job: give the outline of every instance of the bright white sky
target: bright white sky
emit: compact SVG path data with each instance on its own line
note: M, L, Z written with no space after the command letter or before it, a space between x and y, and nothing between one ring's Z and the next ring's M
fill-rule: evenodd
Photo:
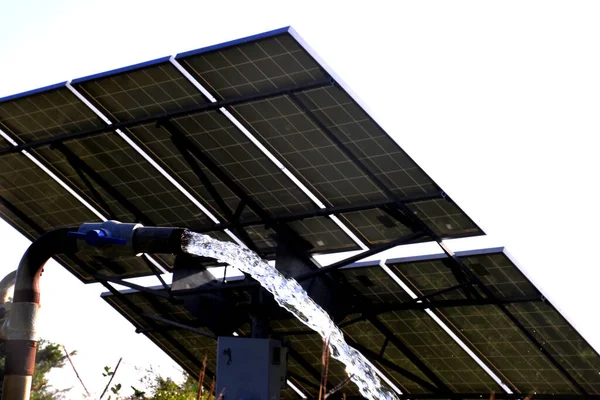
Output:
M596 236L600 223L598 177L600 166L598 139L600 124L600 4L596 2L452 1L389 2L263 1L191 2L179 1L4 1L0 1L0 97L34 88L289 25L299 33L368 106L375 117L400 144L498 243L505 245L533 281L596 348L600 350L600 319L597 309L598 258ZM133 327L99 298L100 286L86 286L56 265L49 265L43 277L41 336L79 351L75 359L84 380L92 391L102 391L101 371L104 365L114 365L120 356L124 356L123 383L134 383L134 365L162 365L167 371L173 363L147 339L134 333ZM2 277L14 268L29 243L1 221ZM73 373L67 368L55 379L63 385L78 385Z

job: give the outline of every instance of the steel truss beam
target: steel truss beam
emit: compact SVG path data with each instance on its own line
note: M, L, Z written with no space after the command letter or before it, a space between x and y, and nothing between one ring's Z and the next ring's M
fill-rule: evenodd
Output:
M207 169L216 174L222 171L190 140L172 124L168 121L163 122L159 121L156 125L167 130L171 135L172 142L178 150L188 165L195 174L217 204L220 210L228 221L232 221L234 224L233 230L240 238L248 248L260 255L261 253L246 231L235 225L235 221L234 212L231 211L206 174L198 164L196 160L199 160Z
M142 317L151 319L156 321L162 323L173 326L173 327L183 329L200 335L212 339L217 339L216 335L206 331L199 329L168 319L148 313L142 313L141 315ZM145 331L149 331L147 328Z
M440 389L423 379L409 371L397 365L393 362L387 359L381 354L374 352L354 341L348 338L347 339L348 344L360 352L372 361L374 361L391 370L420 385L425 389L435 393L439 393L441 397L444 397Z
M95 273L91 276L99 282L108 282L113 283L133 289L143 293L151 294L150 295L167 299L172 299L171 295L168 291L161 289L153 289L132 283L116 277L106 276Z
M139 222L145 225L154 226L157 224L153 221L108 182L97 172L66 146L62 143L56 143L50 146L63 154L67 161L78 174L82 180L94 195L96 199L109 215L112 219L118 219L95 187L87 180L86 175L111 196L129 212L131 213L135 220L135 222Z
M312 272L294 277L297 281L301 281L334 271L367 257L384 251L402 244L410 243L424 236L422 233L416 233L399 238L388 243L375 246L370 249L325 267L320 268ZM259 283L255 281L248 282L244 281L239 283L235 282L231 283L224 283L218 286L204 288L188 289L173 291L173 295L180 296L192 295L200 293L218 292L230 290L237 290L261 287Z
M193 227L193 230L199 233L206 233L239 227L257 226L262 225L269 227L274 223L292 222L317 217L335 215L346 213L376 209L386 206L395 207L396 202L387 200L360 202L349 205L337 206L329 207L307 211L285 213L273 214L268 221L262 218L248 219L249 220L240 219L234 220L237 222L227 222L219 224L213 224L209 226ZM404 203L411 203L435 199L441 199L443 195L441 191L439 192L434 192L417 195L406 196L401 198Z
M438 391L441 391L447 393L453 392L417 355L402 341L383 323L375 316L367 318L367 319L376 329L382 333L385 338L394 345L436 386Z

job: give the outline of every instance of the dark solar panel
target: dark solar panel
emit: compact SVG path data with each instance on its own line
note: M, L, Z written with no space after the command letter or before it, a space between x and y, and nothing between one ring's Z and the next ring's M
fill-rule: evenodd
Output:
M322 68L299 44L296 40L286 33L275 36L254 40L234 46L216 49L203 49L178 55L177 60L181 62L192 75L219 98L224 99L246 95L289 86L316 82L326 77Z
M93 138L86 138L76 141L68 142L64 145L90 167L138 210L150 220L146 223L161 226L179 226L186 227L205 224L207 220L206 216L180 192L174 189L172 184L158 172L120 137L114 133L106 133ZM47 162L54 166L73 184L93 198L93 195L76 170L71 166L59 151L47 149L40 149L40 154ZM135 216L91 179L88 178L118 220L125 222L132 222L138 220Z
M73 85L84 94L108 117L114 122L126 120L184 108L188 106L205 103L206 101L199 91L167 60L162 59L140 66L136 66L126 71L110 72L96 76L74 80Z
M98 217L83 205L42 170L21 154L11 154L0 158L0 195L3 200L27 216L29 221L25 221L8 210L6 214L8 218L30 238L37 238L40 233L32 225L45 232L62 227L78 226L83 223L97 221ZM110 276L130 277L150 274L152 272L143 261L135 257L129 257L118 260L106 260L96 257L92 259L85 255L77 255L81 259L87 261L88 271L66 257L57 257L73 273L85 282L94 281L91 272Z
M42 230L47 231L61 227L76 226L87 221L98 221L97 217L42 170L21 154L9 154L0 158L0 195L31 218Z
M84 104L62 84L58 87L32 95L4 101L0 100L0 129L18 136L21 140L26 142L50 137L61 134L83 131L104 125L102 121Z
M235 107L235 111L278 156L302 177L322 199L334 206L344 205L364 201L382 200L388 197L365 172L350 158L287 97L278 97ZM431 192L435 185L411 159L386 135L379 128L375 135L366 141L373 144L373 150L365 150L367 154L355 152L355 156L361 160L371 160L367 165L372 164L369 171L380 179L385 176L388 182L387 186L399 197ZM446 198L415 203L409 206L434 232L443 237L467 236L481 233L474 223L455 205ZM345 218L355 227L364 226L368 229L362 236L373 239L372 244L380 242L385 234L391 234L384 239L388 241L394 238L394 229L385 233L385 227L373 212L353 212ZM346 138L341 141L351 141L355 149L369 148L368 145ZM376 149L382 154L379 158L371 155ZM362 134L368 136L370 131Z
M576 393L576 391L560 373L510 321L496 306L479 306L477 307L465 307L444 309L442 313L453 326L468 340L468 344L479 351L481 356L486 359L506 377L507 383L524 393L532 392L555 393Z
M343 330L346 338L354 342L376 354L380 354L384 358L390 361L397 366L412 373L424 380L429 382L428 378L393 344L386 341L386 337L371 324L370 322L363 320L344 327ZM417 393L428 392L427 388L422 387L419 383L405 377L391 369L374 360L371 360L381 372L390 378L395 385L399 387L402 391L410 393ZM348 320L353 318L349 317Z
M365 298L373 304L386 303L399 303L411 300L410 296L396 284L386 272L379 266L371 267L341 269L340 273L351 288Z
M176 119L176 127L200 150L239 187L265 210L274 213L315 209L309 199L269 160L236 128L219 112L212 112ZM174 172L191 185L195 191L222 215L220 208L173 143L167 130L150 126L140 126L130 130L136 138L155 154ZM210 177L213 184L229 208L234 212L241 200L203 164L197 160L203 171ZM256 217L247 207L241 216L245 218Z
M286 96L233 107L240 119L250 125L255 133L278 154L284 163L291 165L326 202L336 205L386 197L381 188L352 162L347 155L328 138L323 129L327 129L351 151L357 159L364 163L370 172L398 196L427 193L438 189L434 183L342 88L335 86L304 91L296 95L298 101ZM177 57L195 77L220 99L228 99L265 90L317 82L328 76L323 69L289 33L281 32L271 36L263 37L230 47L226 45L182 54ZM453 203L442 200L415 204L410 208L420 213L426 224L442 237L455 237L482 233L478 227ZM374 236L374 228L362 236L374 238L371 244L378 243L387 232L383 231ZM266 65L260 74L253 73L258 63ZM370 220L369 228L380 226L377 220ZM360 218L360 211L351 217L364 221L367 216ZM280 57L290 62L278 63ZM348 220L356 226L358 221Z
M363 211L347 213L342 214L346 222L359 233L365 241L373 245L389 242L390 238L394 238L406 236L412 231L399 221L390 215L379 209L372 209Z
M550 303L534 303L512 304L508 308L519 320L547 349L585 389L590 394L600 394L600 356L565 319Z
M534 391L552 393L577 393L576 389L496 306L479 306L473 307L445 308L437 312L468 340L466 342L504 376L508 382L522 392ZM536 302L530 303L509 304L508 308L521 322L579 382L591 393L598 393L597 376L600 364L600 357L548 303ZM463 261L483 282L499 298L538 295L538 291L501 250L463 257ZM392 268L420 294L425 295L458 284L450 269L439 259L435 260L393 264ZM462 291L454 291L435 296L438 301L465 297Z
M467 256L462 258L463 262L471 269L496 296L503 297L535 295L539 293L528 279L520 272L505 254L500 251L495 253ZM409 263L397 263L392 265L392 269L396 270L415 290L424 295L459 284L450 269L441 259L431 261L427 260ZM447 299L463 297L462 292L451 292L444 295Z
M470 356L466 353L423 311L401 311L382 314L380 320L423 361L452 391L464 393L468 392L487 393L497 390L497 386L488 374L482 370Z

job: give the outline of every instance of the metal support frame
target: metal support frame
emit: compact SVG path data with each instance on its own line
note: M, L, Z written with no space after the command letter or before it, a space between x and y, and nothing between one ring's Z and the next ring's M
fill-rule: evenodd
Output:
M92 275L98 282L110 282L136 290L140 292L147 293L153 296L159 297L167 299L174 299L168 291L160 289L153 289L132 283L116 277L107 276L96 273Z
M203 368L202 362L199 360L180 343L176 340L167 332L159 332L176 350L180 352L199 368ZM123 301L126 305L129 308L138 315L144 314L144 311L129 300L126 295L117 290L107 281L100 281L113 295ZM156 331L160 331L160 327L157 325L156 321L148 317L141 317L147 322L149 327ZM206 368L206 375L210 377L214 376L213 372ZM149 337L155 343L160 346L153 338Z
M356 342L348 338L346 342L360 352L365 356L371 360L378 363L387 368L420 385L425 389L437 394L442 398L447 394L440 391L440 389L434 385L411 372L399 366L393 362L385 358L383 354L379 354ZM388 341L387 337L385 341Z
M50 147L62 153L73 169L80 177L93 194L95 198L105 209L112 219L119 219L112 211L95 187L85 177L86 174L91 179L111 196L128 211L133 215L135 221L147 225L154 226L157 224L153 221L109 183L96 171L87 164L63 143L55 143Z
M410 360L437 388L440 391L447 393L452 393L452 390L407 346L383 323L376 317L368 317L367 320L378 330Z
M420 233L416 233L405 236L384 244L373 247L356 255L349 257L328 266L320 268L314 271L294 277L298 281L302 281L324 274L332 272L362 259L400 245L410 243L420 238L425 235ZM249 282L242 282L224 283L218 286L203 288L189 289L174 291L173 294L177 296L193 295L199 293L219 292L221 291L247 289L259 287L259 283L255 281Z
M237 227L260 226L268 226L272 223L278 223L298 221L310 218L334 215L359 211L364 211L376 209L386 206L395 205L395 202L386 199L383 200L360 202L348 205L327 207L310 211L304 211L274 214L267 220L260 218L250 219L246 220L242 219L235 219L236 222L226 222L219 224L213 224L209 226L204 226L192 227L193 230L199 233L208 233ZM413 195L400 198L404 203L410 203L442 198L441 192L432 192L419 195Z
M217 204L220 210L225 216L225 218L233 224L233 231L240 236L245 245L261 256L261 253L246 231L236 224L236 218L234 213L227 205L210 180L208 176L197 163L198 160L235 194L239 197L241 202L249 204L249 196L241 190L230 177L222 171L218 167L198 146L186 137L174 124L169 121L158 120L156 125L162 128L171 134L171 138L172 142L178 150L188 165L195 174ZM251 205L264 214L264 211L253 200ZM240 213L242 207L238 207Z
M216 335L206 331L199 329L164 318L148 313L142 313L141 316L145 318L153 319L154 320L168 325L172 325L174 327L187 330L198 334L205 337L216 340Z

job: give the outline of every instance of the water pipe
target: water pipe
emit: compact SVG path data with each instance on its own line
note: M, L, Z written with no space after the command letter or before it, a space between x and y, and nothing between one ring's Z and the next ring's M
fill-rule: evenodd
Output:
M30 245L20 262L16 275L13 303L9 314L0 331L5 333L6 346L5 372L2 393L2 400L29 400L37 346L36 323L40 302L39 280L44 266L51 257L60 254L71 254L79 251L94 252L107 257L115 258L146 253L162 253L175 254L181 252L181 236L185 230L179 228L145 227L139 224L128 224L115 221L108 221L100 223L86 223L79 227L58 229L44 234Z

